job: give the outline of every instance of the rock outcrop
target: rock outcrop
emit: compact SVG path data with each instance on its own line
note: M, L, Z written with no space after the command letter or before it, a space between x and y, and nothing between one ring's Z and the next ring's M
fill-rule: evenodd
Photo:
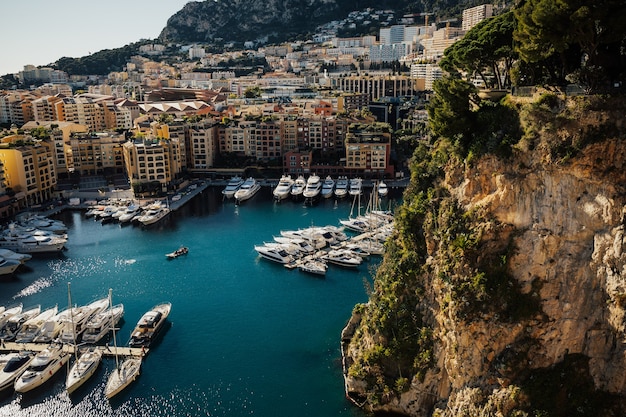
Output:
M605 408L615 410L626 392L626 336L624 323L626 302L626 240L624 229L626 202L626 145L619 111L584 111L565 128L543 132L533 147L518 146L512 157L505 159L487 155L469 164L450 163L440 184L465 213L480 211L480 254L453 273L465 270L470 276L482 260L501 258L513 298L502 300L505 304L516 298L527 304L527 310L504 317L502 313L508 306L481 306L472 314L464 314L464 297L452 297L447 283L450 267L445 260L441 226L424 227L427 252L427 260L420 280L425 286L418 309L432 331L433 359L425 374L413 375L409 386L394 393L377 393L371 401L373 386L367 375L346 372L346 388L350 396L363 402L364 407L374 411L389 411L415 416L504 416L542 409L535 383L556 377L549 372L578 372L572 379L585 380L587 392L601 393L610 399ZM347 366L363 360L363 355L373 344L386 342L364 317L360 326L352 322L352 332L344 336ZM586 145L574 155L556 159L543 145L560 135L569 140L580 132L591 132L610 123L614 136L599 138ZM544 401L559 401L559 394L572 403L594 401L589 398L571 398L577 393L562 380L560 392Z

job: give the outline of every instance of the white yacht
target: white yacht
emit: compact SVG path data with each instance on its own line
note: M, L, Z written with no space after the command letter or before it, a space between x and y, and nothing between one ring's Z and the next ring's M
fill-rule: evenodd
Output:
M27 232L16 234L10 232L6 232L0 235L0 248L8 249L20 253L44 253L59 252L64 249L67 239L59 235L49 234L39 231Z
M28 260L32 259L32 255L28 254L15 252L11 250L7 249L0 248L0 257L4 258L5 259L16 260L20 262L22 264L26 263Z
M62 345L55 344L48 347L36 355L22 374L15 380L14 387L16 392L24 393L40 386L51 378L59 371L60 371L70 358L70 354L63 351Z
M338 198L342 198L346 196L348 188L349 182L346 176L340 176L337 180L335 186L335 196Z
M33 342L38 343L49 343L56 339L64 326L64 322L69 319L69 315L72 310L66 309L58 313L45 322L35 337L34 336Z
M288 197L290 194L294 181L290 175L283 175L279 181L273 192L275 199L280 201Z
M239 189L244 182L243 178L239 176L233 176L229 181L226 186L222 191L223 196L226 198L233 198L238 189Z
M171 311L171 303L167 302L153 307L141 317L131 335L129 342L129 347L143 347L148 348L156 338L160 331L164 326L165 322Z
M307 180L305 188L302 193L304 198L309 199L313 199L317 197L320 193L322 188L322 183L320 178L317 174L312 174Z
M321 194L322 197L326 199L332 197L334 193L335 183L335 182L330 175L325 178L325 179L322 185Z
M234 197L237 202L245 201L251 198L258 192L261 187L257 180L252 177L248 177L250 178L246 179L239 189L235 192Z
M85 383L95 372L98 368L102 360L102 351L97 348L90 348L83 351L74 363L67 374L66 383L66 388L69 394L73 392Z
M150 225L156 223L162 219L170 213L170 207L162 207L155 210L149 210L142 216L138 220L144 225Z
M305 176L300 175L295 180L290 193L292 198L297 199L302 196L304 190L306 186L306 181L304 177Z
M141 363L142 362L141 358L135 357L128 357L118 366L115 369L109 376L105 389L105 396L110 399L119 393L138 377L140 373Z
M17 216L17 220L21 226L31 228L37 229L50 232L61 235L67 233L68 229L66 225L61 221L57 220L53 220L41 215L31 213L27 213L23 215Z
M121 213L118 218L119 223L125 223L131 221L136 215L140 213L141 209L141 207L137 204L131 204L125 208Z
M362 179L357 177L357 178L350 179L349 183L348 190L349 195L353 196L357 196L361 194L362 192Z
M286 264L290 263L294 261L294 257L278 244L276 246L272 245L255 245L254 250L263 258L282 264Z
M103 311L107 308L107 297L96 301L86 306L74 307L70 309L63 322L63 326L59 336L60 342L72 344L77 343L80 339L87 323L91 318Z
M381 197L386 197L388 194L388 188L385 182L381 180L378 184L377 189L378 195Z
M299 265L299 269L304 272L317 275L325 275L327 270L328 266L324 261L320 260L309 260Z
M8 259L1 256L0 257L0 276L9 275L13 273L18 267L22 265L22 263L18 260L12 259Z
M0 361L0 391L4 391L5 389L12 388L17 377L23 373L35 355L31 352L18 352L16 353L11 353L4 355Z
M5 325L0 332L0 339L3 341L13 341L22 327L25 322L35 317L41 313L41 307L38 305L32 308L24 310L20 313L12 316L8 319Z
M123 316L124 312L124 308L123 304L119 304L109 309L105 310L92 317L86 324L84 332L82 336L82 342L96 344L111 331L113 327L117 325Z
M15 341L19 343L27 343L32 342L43 326L46 322L56 315L59 307L55 306L42 312L38 315L26 321L25 321L15 338Z
M323 259L333 264L345 267L354 268L358 267L362 262L363 260L360 256L352 254L350 251L339 249L335 249L330 251L325 255Z
M7 308L1 307L4 309L2 313L0 313L0 333L5 326L10 318L22 312L23 305L21 303L17 305L9 308Z

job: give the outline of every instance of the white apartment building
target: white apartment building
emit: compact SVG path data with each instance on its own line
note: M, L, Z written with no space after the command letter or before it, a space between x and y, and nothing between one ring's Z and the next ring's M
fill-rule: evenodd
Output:
M489 4L485 4L464 10L462 16L462 28L464 31L468 31L477 24L482 21L493 16L493 5Z

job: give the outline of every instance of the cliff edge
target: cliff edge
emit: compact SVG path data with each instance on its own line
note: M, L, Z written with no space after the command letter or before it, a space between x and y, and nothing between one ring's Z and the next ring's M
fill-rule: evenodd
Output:
M454 158L450 143L436 143L425 153L416 152L412 182L397 216L397 233L377 274L368 304L357 306L342 336L346 392L351 400L371 411L420 416L624 415L623 395L626 391L626 337L624 324L626 300L626 242L624 230L626 202L626 149L623 99L592 97L567 98L546 94L533 100L507 99L517 111L524 134L508 156L483 155L472 158ZM428 188L415 185L431 172L438 172Z

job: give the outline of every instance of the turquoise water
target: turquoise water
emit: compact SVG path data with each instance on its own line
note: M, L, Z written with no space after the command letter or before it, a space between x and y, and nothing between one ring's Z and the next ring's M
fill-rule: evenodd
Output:
M351 201L323 201L313 207L289 201L273 203L269 189L263 189L252 199L238 206L221 200L220 190L209 188L161 223L148 228L101 223L85 218L81 211L68 211L56 216L70 226L68 248L62 255L35 258L29 262L30 269L18 274L15 279L0 283L0 303L66 307L70 282L73 304L84 304L107 295L109 288L113 289L113 304L124 303L126 316L117 337L118 344L126 344L135 323L144 312L164 300L172 303L169 325L144 362L140 378L109 403L103 393L107 376L115 365L114 359L109 358L90 381L70 397L64 391L64 371L35 392L21 395L10 392L0 398L0 416L253 416L270 417L293 416L363 416L344 398L339 349L340 333L355 304L367 300L365 286L377 264L375 258L365 262L355 271L330 267L325 278L319 278L258 258L253 246L272 239L282 229L294 229L316 225L336 225L350 214ZM164 255L181 245L189 246L190 254L168 261Z

